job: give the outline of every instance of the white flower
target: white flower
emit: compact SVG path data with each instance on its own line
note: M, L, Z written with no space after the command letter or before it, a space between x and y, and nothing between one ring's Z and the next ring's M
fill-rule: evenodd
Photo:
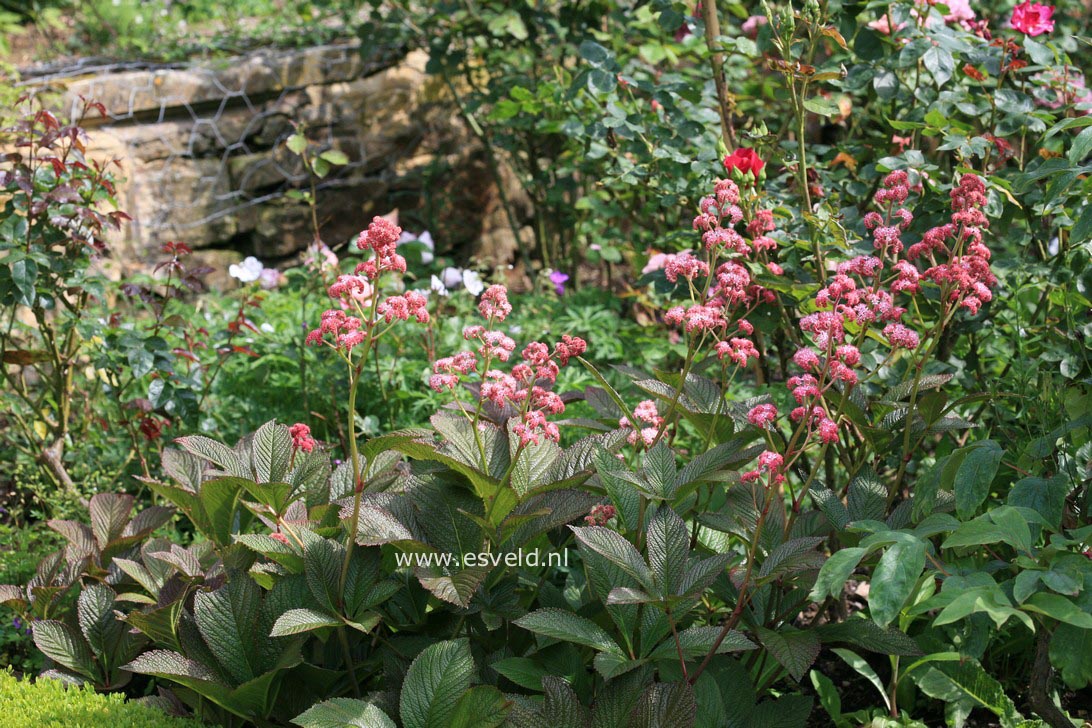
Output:
M275 329L269 322L264 322L259 327L262 332L269 334L275 333Z
M430 286L431 290L436 292L440 296L445 297L449 295L448 290L441 279L437 275L432 275Z
M244 283L250 283L256 281L261 276L264 266L258 259L253 256L248 256L240 265L233 264L229 266L229 275Z
M453 267L447 267L442 270L440 275L443 285L448 289L454 289L462 285L464 271L462 269Z
M485 286L479 274L474 271L463 271L462 276L463 287L474 296L478 296L484 290Z

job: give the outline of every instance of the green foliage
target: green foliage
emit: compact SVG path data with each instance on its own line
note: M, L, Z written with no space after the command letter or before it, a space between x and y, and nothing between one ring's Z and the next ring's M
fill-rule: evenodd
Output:
M29 725L57 728L72 726L91 728L125 725L134 728L191 728L202 724L191 720L169 716L154 707L143 705L138 701L126 701L123 695L116 693L106 695L95 693L91 688L68 685L62 680L42 678L32 682L28 679L18 679L8 670L0 670L0 726L13 728Z
M485 3L379 4L358 29L364 42L424 47L439 87L479 143L490 175L513 174L528 205L499 201L518 241L531 229L520 263L538 286L494 332L556 341L564 332L588 337L590 349L560 372L555 387L567 413L558 437L528 437L526 414L547 388L504 399L485 395L494 358L450 391L423 387L443 356L466 347L464 327L481 323L474 294L435 291L420 329L405 329L355 301L357 347L303 347L299 324L316 322L325 288L353 263L306 262L275 292L189 298L199 288L177 243L156 275L128 283L131 320L91 323L101 282L82 275L90 259L54 220L76 203L64 189L68 173L91 220L108 197L87 188L89 169L45 164L10 181L0 282L9 313L30 311L38 326L18 333L31 339L63 317L73 343L43 358L34 346L5 347L5 375L22 387L20 366L41 369L41 402L15 401L22 456L62 482L77 442L120 477L139 471L141 492L173 508L111 491L91 496L84 519L59 502L48 525L67 541L19 584L0 586L0 600L30 619L50 674L108 689L152 690L219 725L382 726L805 726L816 700L835 725L919 726L987 717L1005 726L1066 725L1067 693L1091 685L1092 578L1089 471L1092 431L1089 358L1089 125L1068 82L1088 20L1058 12L1059 33L1022 39L991 16L997 44L931 6L763 2L761 22L742 4L704 4L700 19L680 3ZM730 171L739 200L741 250L700 252L712 269L708 283L648 266L653 251L700 247L690 221L697 212L727 148L757 150L763 169ZM950 219L958 180L980 180L984 222L959 222L950 256L980 233L991 247L988 282L969 304L950 279L898 253ZM854 311L823 341L811 316L849 286L883 286L905 313ZM68 411L87 355L109 416L129 430L124 447ZM864 214L893 208L873 195L891 170L907 172L907 218L884 245ZM836 264L868 254L910 264L923 291L895 290L892 271L835 279ZM426 261L420 240L398 285L372 279L384 296L411 289L451 260ZM286 144L318 179L343 160L298 132ZM666 331L667 310L698 305L731 311L731 321ZM822 670L830 662L872 698L868 707L850 706ZM57 289L81 302L72 316L45 312ZM918 338L904 347L883 329L888 319L912 325ZM761 252L752 225L767 211L774 229ZM563 293L544 284L550 269L574 274ZM822 409L763 421L761 405L787 414L806 402ZM561 564L508 559L529 553L565 554ZM225 326L197 339L198 313ZM737 293L715 276L725 261L724 278L748 275ZM28 213L35 198L56 209L49 219ZM737 367L740 342L756 346L753 360ZM811 340L819 366L793 358ZM181 435L163 447L160 418ZM58 440L70 456L40 458ZM811 384L782 386L806 370ZM107 13L143 13L128 2ZM832 361L855 361L835 377ZM746 305L723 304L728 289Z

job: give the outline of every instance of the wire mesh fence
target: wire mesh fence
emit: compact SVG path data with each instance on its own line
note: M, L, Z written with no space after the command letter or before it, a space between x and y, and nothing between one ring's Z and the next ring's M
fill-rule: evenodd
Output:
M410 127L392 130L383 121L403 108L415 91L410 76L381 77L403 59L389 48L362 52L358 44L343 44L296 50L267 50L221 61L159 64L85 59L71 64L42 66L24 72L20 84L32 93L58 92L56 107L69 114L77 114L84 98L104 104L106 117L87 120L93 149L116 157L123 163L122 205L135 219L127 235L144 249L167 240L181 240L195 246L226 246L240 237L257 236L271 256L289 253L301 241L278 239L278 225L286 217L302 217L300 202L285 198L294 189L309 188L311 180L300 159L286 148L285 142L301 123L315 153L338 148L350 160L315 183L318 190L374 188L391 160L411 152L420 134Z

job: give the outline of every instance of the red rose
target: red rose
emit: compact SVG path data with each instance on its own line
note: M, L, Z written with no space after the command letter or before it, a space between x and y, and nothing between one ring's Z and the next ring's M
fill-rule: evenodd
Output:
M752 148L739 148L724 158L723 163L726 171L730 173L734 170L738 170L741 174L745 175L749 173L756 179L765 165L765 163Z

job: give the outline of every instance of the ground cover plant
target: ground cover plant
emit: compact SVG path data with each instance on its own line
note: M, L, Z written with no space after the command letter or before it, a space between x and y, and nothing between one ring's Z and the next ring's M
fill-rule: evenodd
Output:
M1091 715L1092 647L1092 394L1089 383L1092 126L1087 8L1079 4L808 3L376 3L356 30L362 39L428 50L430 73L484 150L491 175L512 174L531 205L532 239L507 271L476 269L443 243L443 219L428 207L364 221L353 241L326 241L316 218L313 245L283 272L250 257L231 269L237 289L210 293L184 241L165 245L154 271L116 282L103 274L109 227L126 224L112 197L115 167L84 157L83 130L30 99L6 134L0 248L5 455L13 465L4 514L30 556L4 555L0 600L8 612L0 646L16 668L223 726L1076 726ZM341 160L299 131L287 144L318 177ZM314 190L300 189L298 203L315 207Z

